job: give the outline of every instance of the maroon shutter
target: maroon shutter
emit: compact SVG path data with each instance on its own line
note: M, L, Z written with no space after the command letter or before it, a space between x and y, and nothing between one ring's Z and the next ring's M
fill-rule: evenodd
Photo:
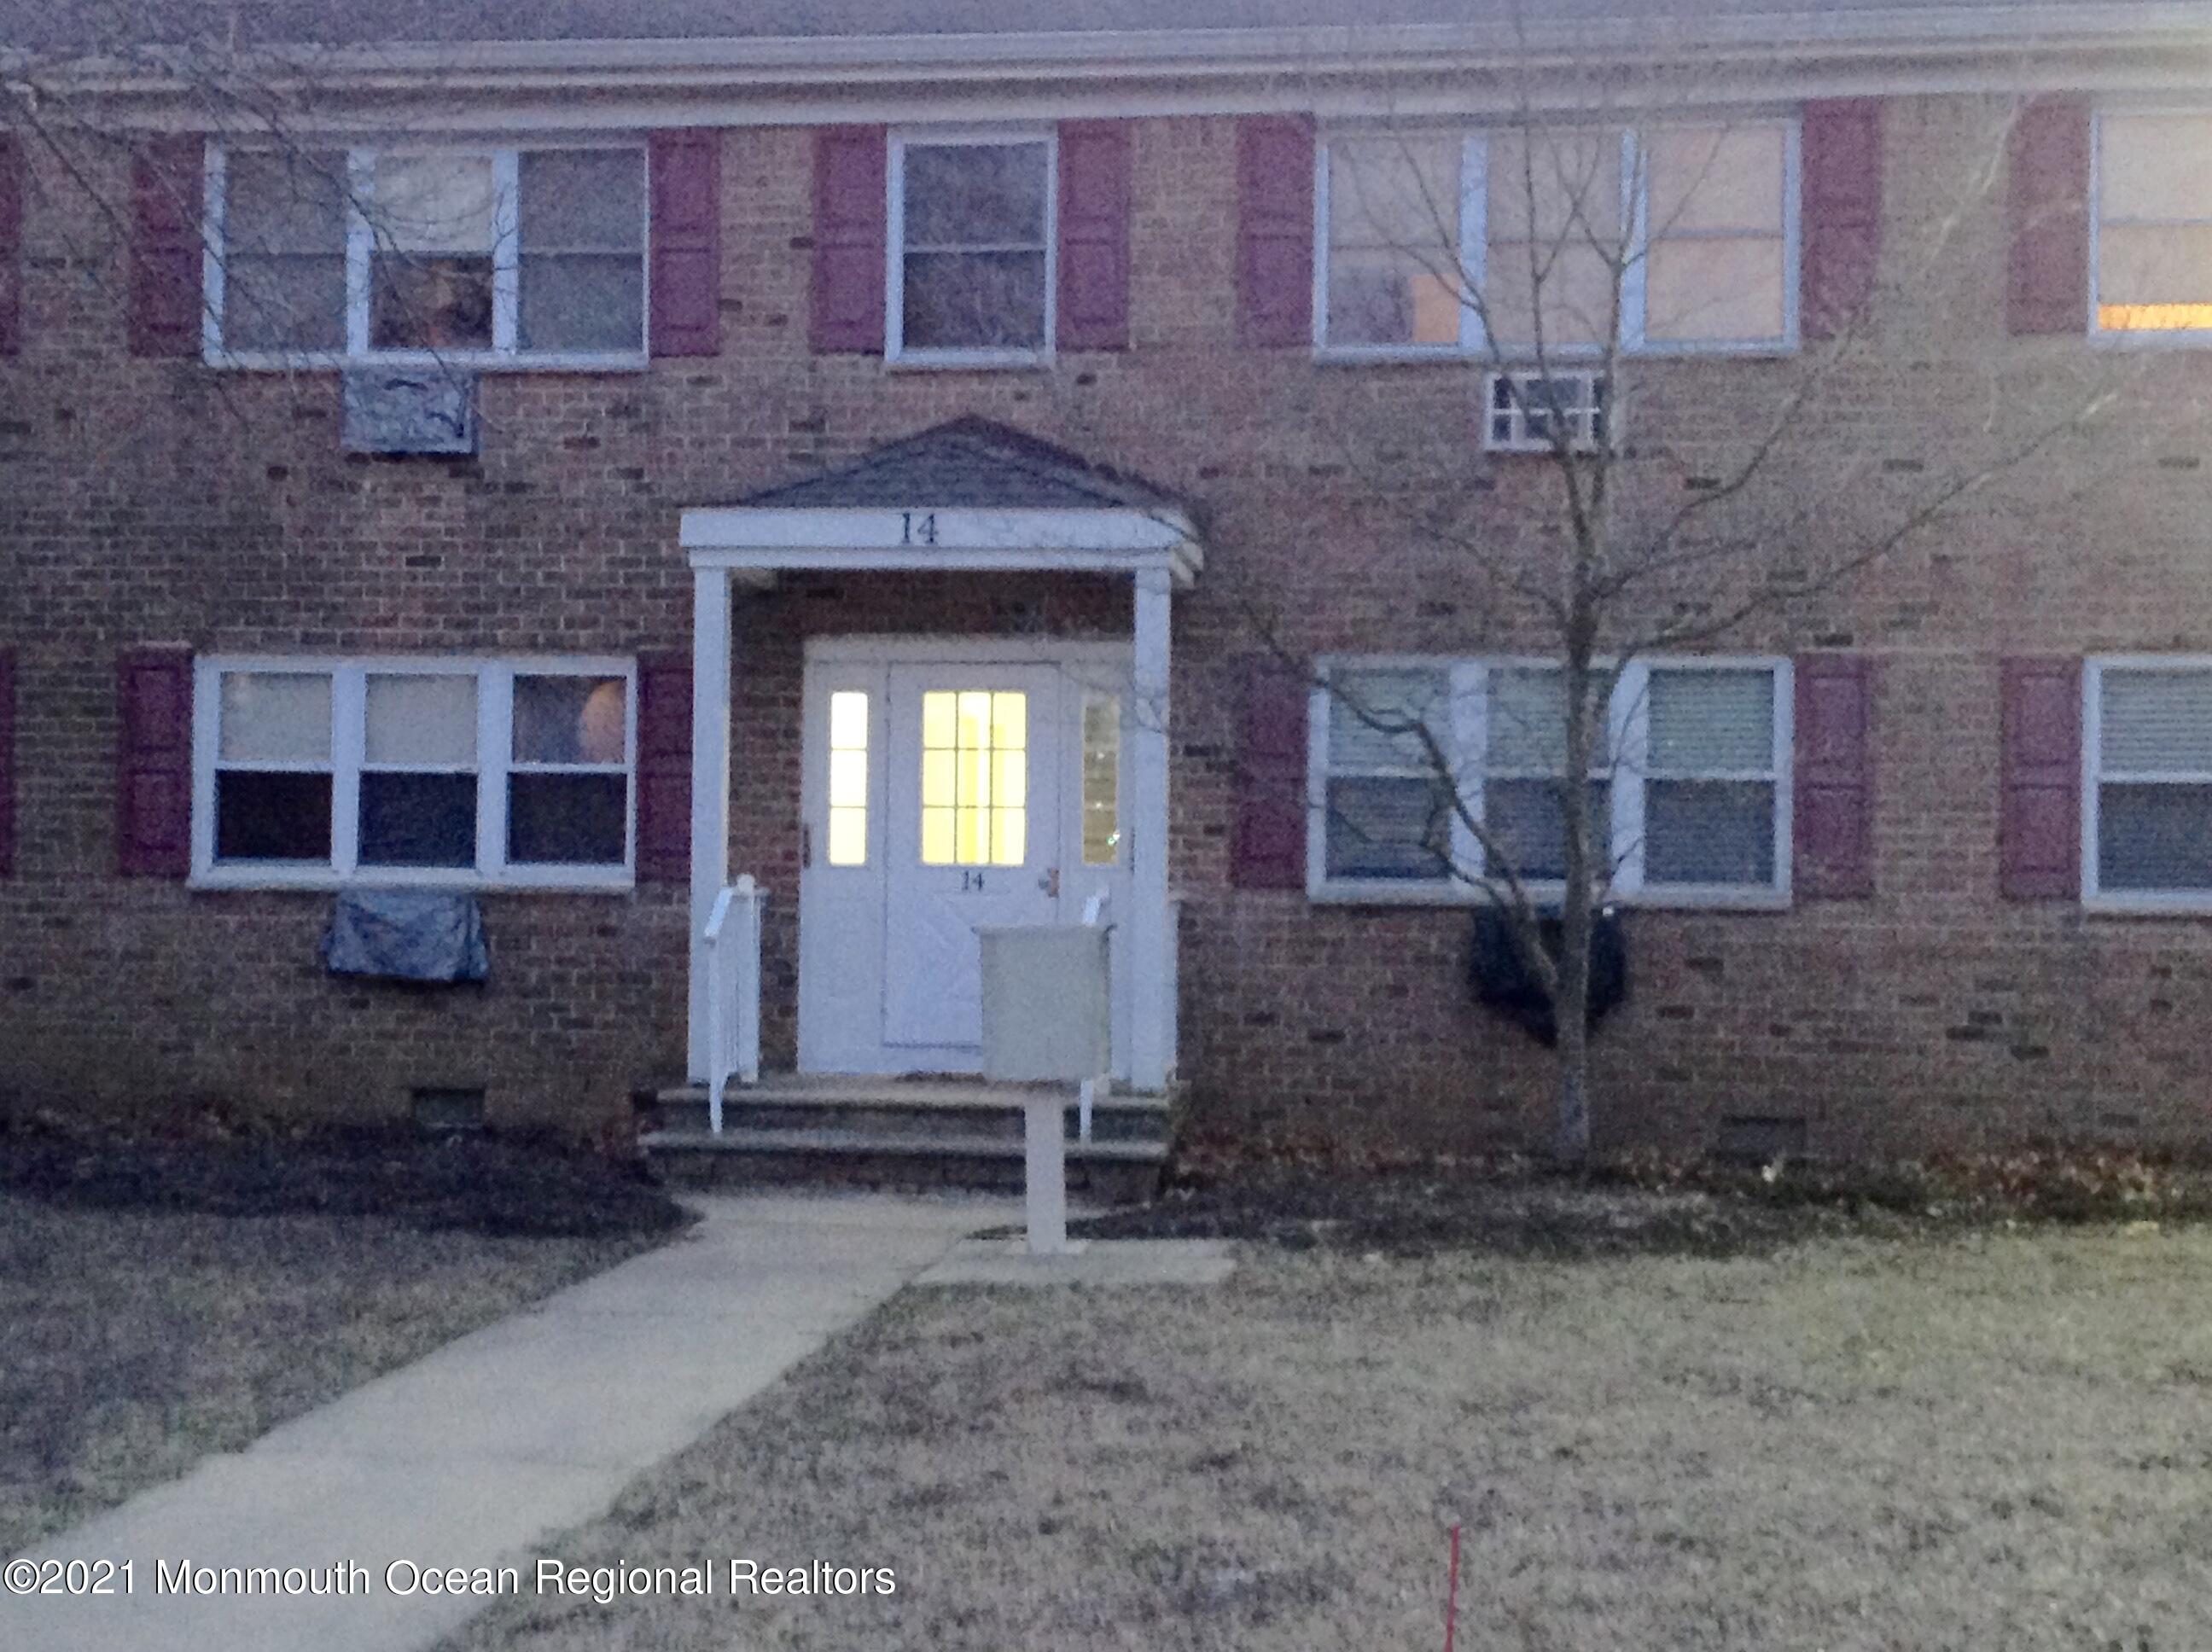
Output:
M1312 122L1306 117L1249 117L1240 121L1238 131L1238 231L1237 270L1240 337L1248 346L1293 347L1311 342L1314 242L1315 140Z
M811 340L817 352L881 352L884 343L887 132L880 126L842 126L821 129L816 133Z
M21 348L21 322L22 189L21 147L12 135L0 132L0 355L15 355Z
M654 356L707 356L720 353L720 133L709 130L659 132L650 139L651 243L650 256L651 300L650 352Z
M1311 687L1304 676L1272 658L1250 662L1244 679L1231 840L1231 881L1240 888L1303 890L1306 884L1308 729Z
M1829 338L1845 330L1871 298L1879 254L1881 201L1881 100L1867 97L1808 102L1802 110L1801 328L1808 338Z
M651 653L641 656L639 665L636 871L641 882L683 882L689 877L691 815L692 701L693 672L688 654Z
M2076 658L2008 658L2002 666L2002 790L1999 833L2001 890L2008 899L2075 899L2080 889L2080 825L2081 667Z
M2012 127L2008 145L2008 326L2014 334L2083 333L2087 325L2090 112L2084 100L2048 95L2033 100L2021 109Z
M1059 127L1059 252L1057 286L1057 345L1065 350L1123 350L1128 344L1130 270L1132 126L1127 120L1068 121Z
M141 149L134 163L135 236L131 256L131 341L132 353L143 356L188 356L200 354L203 335L203 143L197 136L157 139Z
M12 875L15 867L16 774L15 738L15 657L11 651L0 650L0 878Z
M1860 655L1817 654L1799 657L1795 665L1793 801L1794 890L1807 898L1868 898L1874 893L1872 832L1873 759L1871 734L1874 676L1872 661Z
M174 647L129 651L118 658L118 867L124 876L183 878L190 872L192 667L190 652Z

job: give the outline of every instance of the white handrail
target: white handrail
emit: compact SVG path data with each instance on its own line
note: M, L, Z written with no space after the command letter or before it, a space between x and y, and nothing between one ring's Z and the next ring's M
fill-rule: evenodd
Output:
M709 992L708 1078L710 1129L721 1134L724 1096L732 1078L748 1087L759 1082L763 922L766 896L750 874L720 890L702 934Z

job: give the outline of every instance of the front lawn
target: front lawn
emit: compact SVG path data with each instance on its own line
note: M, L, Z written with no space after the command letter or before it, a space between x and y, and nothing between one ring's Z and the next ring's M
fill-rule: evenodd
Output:
M681 1224L682 1214L656 1193L589 1157L488 1142L427 1144L403 1136L308 1138L286 1141L114 1141L16 1134L0 1139L0 1556L12 1553L152 1484L179 1475L205 1453L239 1449L281 1421L653 1243Z
M627 1493L605 1518L550 1550L576 1564L683 1565L704 1557L896 1569L891 1597L505 1601L461 1636L466 1652L807 1649L1433 1649L1442 1644L1447 1528L1465 1527L1459 1647L1468 1652L2191 1652L2203 1646L2212 1570L2212 1230L2142 1224L1881 1234L1828 1232L1728 1254L1449 1248L1425 1254L1248 1245L1237 1278L1216 1291L910 1291Z

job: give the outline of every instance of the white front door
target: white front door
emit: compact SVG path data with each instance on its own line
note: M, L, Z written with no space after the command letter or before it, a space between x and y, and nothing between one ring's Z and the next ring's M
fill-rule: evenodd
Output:
M889 678L889 790L884 1042L929 1064L951 1063L956 1053L981 1049L980 928L1052 923L1060 915L1060 838L1057 674L1048 666L893 666Z
M1110 915L1127 896L1119 817L1123 664L1108 661L872 659L835 653L809 660L805 700L805 862L800 892L800 1066L808 1072L965 1072L981 1070L980 928L1079 920L1090 895L1107 895ZM1118 1064L1126 1042L1118 958L1115 1042Z

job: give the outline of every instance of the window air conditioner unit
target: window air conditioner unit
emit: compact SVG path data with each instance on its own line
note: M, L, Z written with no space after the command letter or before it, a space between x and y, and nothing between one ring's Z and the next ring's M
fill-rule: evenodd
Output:
M471 455L478 450L477 386L476 375L434 367L411 370L368 368L346 372L342 381L343 421L342 446L349 453Z
M1498 371L1486 375L1483 422L1483 446L1488 452L1540 453L1554 452L1553 421L1563 422L1570 446L1577 451L1595 451L1612 439L1613 411L1608 379L1602 372L1583 369L1565 371Z

